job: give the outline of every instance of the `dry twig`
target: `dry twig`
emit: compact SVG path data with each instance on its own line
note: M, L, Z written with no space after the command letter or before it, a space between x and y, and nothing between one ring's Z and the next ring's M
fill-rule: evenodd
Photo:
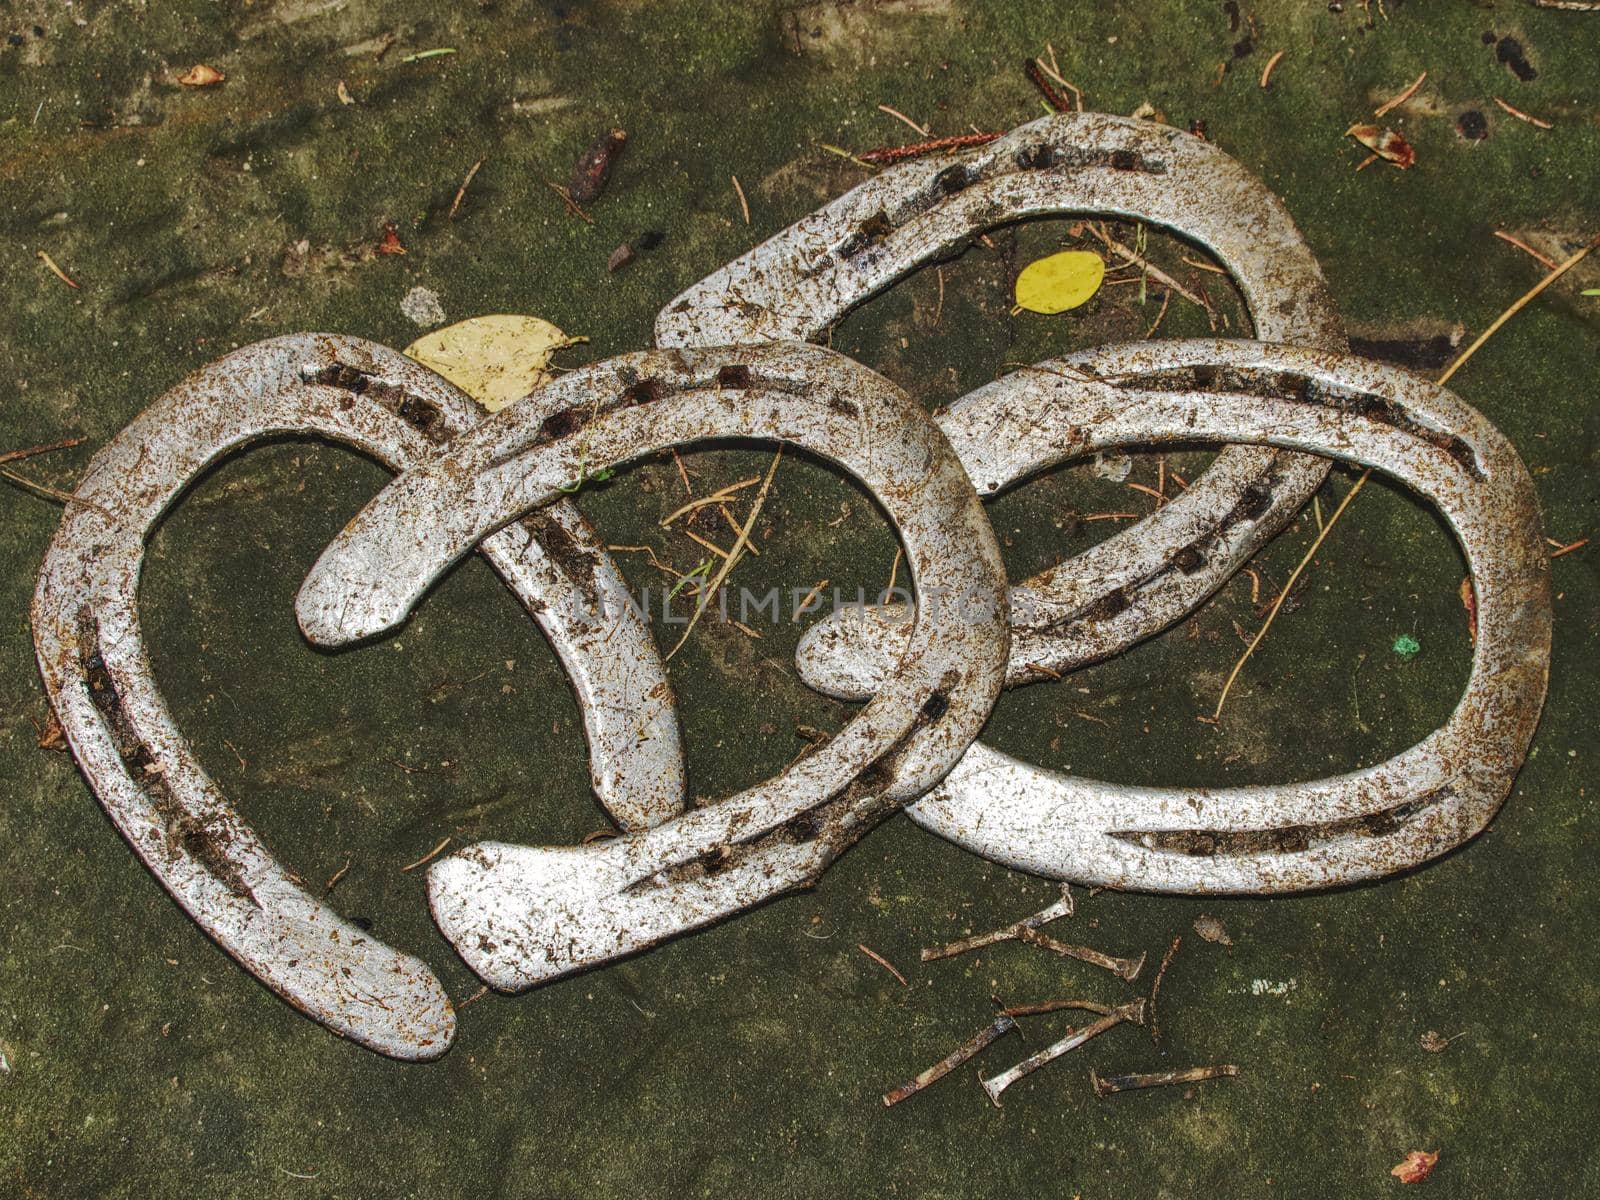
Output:
M1374 118L1380 118L1404 103L1412 97L1427 77L1428 71L1423 71L1407 88L1386 102L1374 111Z
M865 152L858 157L845 155L865 165L886 165L947 150L964 149L987 144L998 139L1003 134L996 132L974 132L974 133L931 139L901 146L882 148Z
M1097 1097L1102 1098L1125 1091L1155 1087L1194 1083L1222 1078L1233 1078L1239 1076L1239 1068L1232 1064L1218 1064L1165 1072L1101 1077L1091 1067L1090 1080L1092 1089Z
M863 943L858 943L858 949L865 955L893 975L901 985L909 987L909 980L884 957L867 946Z
M1556 261L1548 257L1513 235L1501 230L1494 230L1494 236L1518 248L1537 260L1547 268L1552 270L1560 266Z
M1514 117L1540 129L1548 130L1553 128L1553 124L1535 117L1514 107L1498 96L1493 96L1495 103L1503 110Z
M454 220L463 201L468 188L479 171L484 164L485 159L478 159L468 171L456 193L447 215L447 219Z
M82 286L71 278L60 268L46 251L39 249L36 253L37 257L47 268L53 274L62 282L71 288L79 290Z
M1266 64L1259 81L1260 88L1265 89L1269 87L1270 77L1275 67L1284 56L1285 51L1280 50L1273 54Z
M881 103L876 107L880 111L901 121L917 132L923 138L927 138L931 135L928 127L915 121L903 113L887 105Z
M409 872L427 863L439 855L453 840L451 836L447 836L421 858L403 867L401 872Z
M749 535L764 504L782 454L781 446L773 460L752 505L750 512L733 546L716 575L706 588L702 590L694 613L680 638L665 658L669 661L682 647L705 611L711 596L714 596L741 555L749 540Z

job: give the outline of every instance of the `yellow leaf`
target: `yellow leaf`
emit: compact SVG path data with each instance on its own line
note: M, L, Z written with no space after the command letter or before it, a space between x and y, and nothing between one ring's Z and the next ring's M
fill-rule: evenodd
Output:
M550 381L549 364L555 351L588 339L568 336L550 322L531 316L498 314L471 318L421 336L403 351L406 355L438 372L477 400L488 412L496 411Z
M1105 273L1104 260L1094 251L1073 250L1060 252L1032 262L1019 273L1014 289L1017 306L1037 313L1052 314L1070 310L1085 303L1100 289Z

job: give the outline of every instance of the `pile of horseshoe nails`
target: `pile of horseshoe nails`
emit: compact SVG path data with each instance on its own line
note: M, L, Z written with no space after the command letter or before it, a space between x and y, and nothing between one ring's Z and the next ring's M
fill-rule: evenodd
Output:
M1143 892L1283 894L1374 879L1442 855L1482 831L1507 795L1543 705L1552 637L1548 569L1535 493L1518 453L1484 417L1447 391L1395 368L1352 357L1320 270L1282 204L1242 166L1205 141L1159 124L1084 112L1040 119L978 149L888 168L683 292L658 315L654 348L579 368L490 417L446 380L392 350L348 336L305 334L255 343L200 369L150 406L96 455L47 553L32 608L37 654L49 697L89 785L135 851L189 914L253 975L333 1032L397 1059L432 1060L452 1044L456 1011L432 970L338 915L282 867L201 765L158 693L135 604L146 535L195 478L223 457L264 438L307 434L356 447L399 473L324 551L300 589L296 614L308 640L327 647L394 629L439 575L476 547L511 587L550 640L580 699L595 793L624 832L608 842L561 848L481 842L432 863L427 888L437 926L487 984L511 993L626 956L810 884L851 844L893 812L1002 865L1062 880ZM1332 460L1365 465L1424 497L1444 515L1469 563L1479 625L1466 692L1444 725L1386 763L1314 782L1226 789L1137 787L1058 775L977 742L999 691L1115 655L1188 615L1289 520L1323 481ZM838 697L870 698L849 723L770 780L706 807L687 808L677 714L660 653L601 538L563 494L572 479L681 445L733 437L800 447L850 473L874 494L898 532L919 596L962 596L959 617L834 615L805 634L797 666L807 684ZM935 419L893 382L811 340L895 280L1002 222L1059 213L1149 221L1211 250L1232 275L1251 313L1256 340L1170 340L1108 346L1017 371L971 393ZM1067 459L1179 443L1222 447L1185 493L1084 554L1011 586L981 500Z

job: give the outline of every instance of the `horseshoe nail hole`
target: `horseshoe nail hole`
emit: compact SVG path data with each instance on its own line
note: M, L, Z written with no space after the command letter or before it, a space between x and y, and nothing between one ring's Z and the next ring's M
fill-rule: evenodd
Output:
M814 811L808 811L790 820L784 827L784 834L790 840L797 843L813 842L823 831L824 823L820 814Z
M857 228L839 247L837 253L842 258L850 258L883 241L890 235L894 227L886 211L880 209L877 213L863 221Z
M428 434L432 433L440 421L441 413L438 407L430 401L422 398L408 395L401 401L398 411L400 417L419 431Z
M302 373L301 379L308 384L328 386L370 399L397 415L435 444L444 444L451 440L451 431L445 427L439 407L428 399L409 393L403 388L346 364L336 362L317 371Z
M532 442L533 446L541 446L571 435L583 427L590 409L580 405L559 410L546 418Z
M635 406L649 404L658 400L664 395L665 389L658 379L643 379L634 383L624 390L621 397L624 403Z
M1047 169L1055 163L1055 150L1047 145L1037 144L1019 149L1014 160L1022 170L1040 170Z
M937 192L944 196L952 195L966 188L971 183L966 166L960 164L953 164L940 172L934 179L934 186Z
M536 510L521 519L522 525L566 578L578 588L591 609L597 609L601 602L597 577L599 560L596 554L580 545L564 525L545 510Z
M1073 620L1096 622L1108 620L1127 610L1129 601L1124 590L1119 589L1108 593L1085 609L1081 615Z
M1193 857L1227 857L1251 855L1300 853L1332 844L1388 835L1452 796L1454 791L1447 787L1433 794L1389 808L1339 820L1246 830L1177 830L1110 833L1112 837L1150 850Z
M719 368L717 375L717 383L719 387L730 389L748 389L752 384L752 376L749 367L744 365L730 365Z
M1224 524L1231 524L1241 520L1256 520L1264 514L1270 506L1272 498L1272 488L1269 482L1260 479L1249 483Z

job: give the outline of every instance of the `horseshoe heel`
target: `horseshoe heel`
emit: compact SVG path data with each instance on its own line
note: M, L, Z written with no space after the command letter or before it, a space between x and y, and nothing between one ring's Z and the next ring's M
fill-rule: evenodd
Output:
M350 445L397 469L425 460L483 416L474 403L432 372L390 350L352 338L306 334L251 346L209 365L155 403L96 455L47 553L32 607L36 649L49 698L83 772L119 830L183 908L249 971L297 1008L346 1037L393 1057L427 1060L445 1052L454 1034L454 1010L435 977L422 962L384 946L304 891L275 860L200 765L159 695L140 633L136 604L145 540L164 512L202 471L237 449L274 435L308 432ZM660 820L681 805L682 763L670 693L652 698L647 669L622 685L639 689L638 712L623 723L601 713L588 725L597 787L625 821ZM581 692L599 693L619 685L610 672L626 664L595 653L597 637L649 638L613 619L611 606L585 610L566 602L573 560L548 555L525 527L511 527L485 544L485 554L541 620ZM551 508L549 525L578 547L595 541L576 512ZM595 569L595 590L624 597L623 582Z
M400 622L436 576L487 534L550 500L584 465L610 466L676 445L716 438L760 438L804 447L849 471L875 495L899 530L916 584L967 600L961 619L915 621L894 677L842 731L769 781L657 827L590 847L536 848L482 842L431 867L430 898L437 923L474 970L497 988L516 990L631 953L811 882L834 857L877 821L938 781L977 735L1000 689L1008 647L1003 567L980 503L949 445L920 408L884 378L831 351L799 344L631 354L571 373L550 386L546 400L563 402L555 417L535 423L526 404L505 408L435 461L400 475L336 538L305 580L296 609L312 640L333 644L372 635Z
M1063 776L976 744L939 787L907 811L916 822L996 862L1054 877L1141 891L1209 893L1283 892L1334 886L1386 875L1445 853L1481 832L1504 801L1532 737L1545 694L1551 643L1549 572L1533 485L1516 451L1485 419L1446 390L1398 370L1358 359L1252 342L1191 341L1118 346L1017 372L966 397L942 424L982 492L994 492L1069 458L1110 448L1178 442L1257 442L1328 455L1380 470L1425 497L1443 513L1466 555L1479 609L1478 635L1466 692L1445 725L1387 763L1312 783L1227 789L1133 787ZM1025 683L1037 661L1081 661L1107 638L1101 626L1122 618L1115 612L1014 633L1008 680ZM893 633L851 623L809 631L799 654L809 663L834 654L859 660L847 673L870 681L884 669L863 660L893 652ZM1168 569L1177 572L1210 550L1204 537L1173 558Z
M922 159L887 169L696 284L661 311L655 331L659 346L682 346L815 338L859 304L918 267L957 247L982 230L1021 218L1067 213L1123 215L1166 227L1214 252L1243 293L1260 341L1297 343L1340 353L1348 347L1320 268L1280 200L1238 162L1202 139L1156 123L1090 113L1047 116L967 154ZM1094 643L1075 642L1089 657L1070 658L1061 642L1048 665L1055 674L1119 652L1185 617L1290 520L1326 477L1327 461L1262 447L1226 447L1183 495L1080 555L1051 585L1013 599L1013 611L1024 624L1049 625L1126 601L1128 614ZM813 673L807 683L845 699L870 694L868 681ZM1173 555L1202 537L1211 545L1207 559L1186 573L1167 570ZM849 658L829 660L846 670Z

